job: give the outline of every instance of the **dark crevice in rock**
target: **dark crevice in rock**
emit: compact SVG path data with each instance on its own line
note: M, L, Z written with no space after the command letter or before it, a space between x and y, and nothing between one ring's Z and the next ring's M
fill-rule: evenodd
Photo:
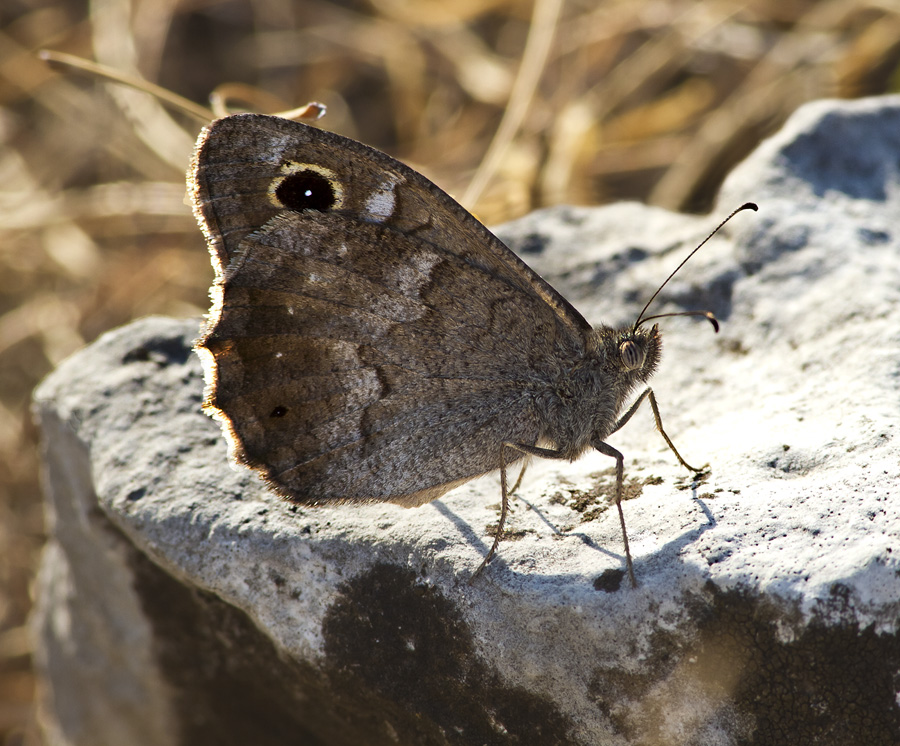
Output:
M371 708L374 717L387 717L399 735L399 743L420 744L539 744L546 745L571 743L567 721L550 702L524 689L509 687L477 654L471 632L452 603L435 588L418 583L415 573L382 563L341 586L341 595L327 612L323 626L326 651L334 680L343 682L339 689L356 692L356 706Z

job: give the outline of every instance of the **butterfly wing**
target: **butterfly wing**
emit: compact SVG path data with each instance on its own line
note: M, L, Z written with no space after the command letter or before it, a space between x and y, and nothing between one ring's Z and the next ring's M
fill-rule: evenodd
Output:
M574 308L458 204L421 175L384 154L349 139L281 118L238 114L216 121L200 136L190 176L194 208L209 243L216 271L212 311L198 346L209 382L205 407L224 423L235 458L260 471L278 492L298 502L372 499L416 505L432 500L457 485L501 466L503 441L534 443L543 435L533 402L562 359L579 357L590 327Z

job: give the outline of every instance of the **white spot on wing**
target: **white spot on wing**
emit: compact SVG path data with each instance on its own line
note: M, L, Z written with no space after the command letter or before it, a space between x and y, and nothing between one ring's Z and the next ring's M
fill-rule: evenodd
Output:
M432 268L440 261L440 257L434 253L422 251L410 257L410 263L420 272L425 275L428 275Z
M407 265L401 265L394 270L392 277L394 286L405 295L416 296L420 287L429 281L431 269L442 260L437 254L423 249L423 250L410 256L407 261Z
M371 192L366 201L366 210L373 219L380 222L392 216L396 207L396 195L395 191L397 186L400 181L399 177L391 175L388 179L380 184L376 189Z

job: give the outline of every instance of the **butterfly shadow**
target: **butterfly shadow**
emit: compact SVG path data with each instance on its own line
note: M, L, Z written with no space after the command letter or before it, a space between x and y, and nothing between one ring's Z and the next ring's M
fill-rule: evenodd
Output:
M621 553L607 549L597 544L592 537L585 533L574 530L560 530L557 525L550 520L539 507L520 496L517 495L513 498L520 501L525 505L548 526L555 536L560 537L569 537L578 538L584 545L601 553L611 558L624 561L624 557Z
M699 506L706 520L662 545L650 555L635 561L636 569L658 561L662 557L677 558L686 547L694 543L708 530L716 526L717 522L712 512L697 492L698 484L692 486L692 500ZM579 539L585 546L606 556L624 563L624 553L600 545L587 533L575 530L562 530L535 504L518 495L512 495L511 500L521 502L547 525L555 537L566 538L571 537ZM475 531L470 524L440 501L436 500L430 504L452 523L467 542L484 555L491 543L486 541ZM509 569L502 557L502 541L501 548L491 561L491 566Z
M706 520L706 523L700 523L660 546L651 554L635 561L636 567L647 566L655 563L680 561L680 557L683 550L690 545L695 543L705 532L719 525L712 512L701 497L697 495L698 484L693 484L692 489L692 499L700 508Z
M449 508L439 499L430 503L443 517L449 520L463 537L467 543L476 548L482 555L486 555L489 548L493 540L486 542L482 539L482 535L476 532L470 524ZM505 566L505 562L503 562L498 553L491 559L491 565L497 564Z

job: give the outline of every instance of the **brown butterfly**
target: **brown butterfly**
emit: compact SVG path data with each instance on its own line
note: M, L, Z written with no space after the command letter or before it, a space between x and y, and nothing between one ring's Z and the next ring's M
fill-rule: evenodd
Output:
M691 470L663 431L655 399L649 387L628 407L629 394L649 380L659 362L661 341L658 326L644 327L647 317L628 328L591 327L576 309L454 200L420 174L384 154L345 137L278 117L243 114L216 120L200 135L189 177L195 213L208 241L216 274L208 322L197 345L208 380L205 408L222 422L234 458L259 472L281 496L301 505L385 501L409 507L426 504L467 481L499 468L503 507L494 542L477 575L496 550L508 509L507 467L527 456L574 460L592 447L616 460L616 500L621 501L624 457L604 441L628 421L644 398L649 398L658 428L682 465ZM620 506L629 577L634 578Z

